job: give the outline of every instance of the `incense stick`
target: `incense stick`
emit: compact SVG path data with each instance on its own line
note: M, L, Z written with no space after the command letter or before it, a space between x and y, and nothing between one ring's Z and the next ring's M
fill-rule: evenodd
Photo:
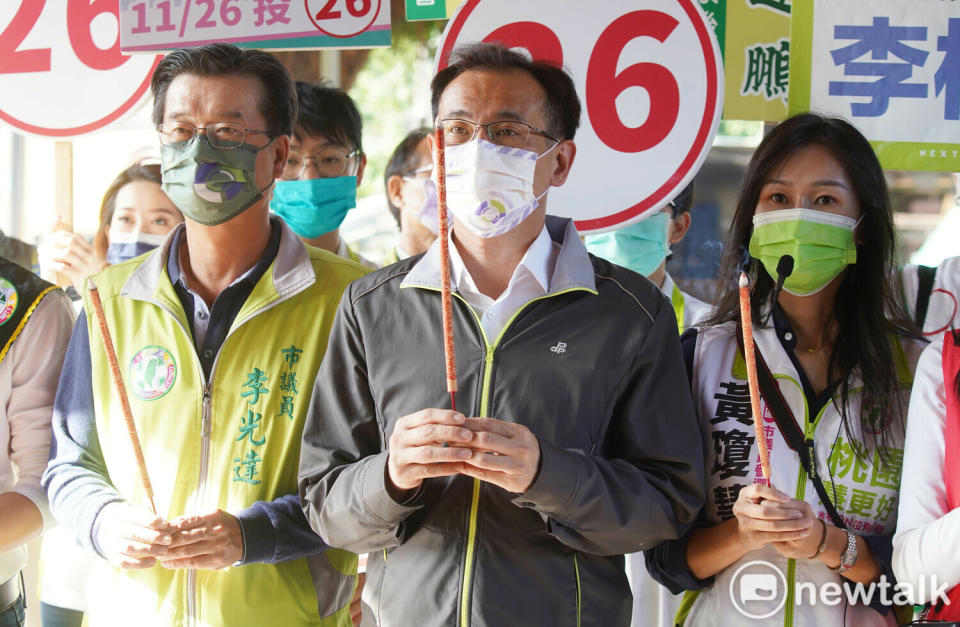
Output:
M441 281L442 321L444 341L445 366L447 386L451 401L451 409L456 410L456 399L457 384L453 327L451 284L450 278L449 231L446 192L445 145L444 133L440 126L435 129L436 148L434 168L435 166L438 198L438 215L441 256Z
M768 485L772 486L769 456L762 416L760 403L754 339L752 325L752 315L750 298L749 281L745 273L741 273L739 281L739 296L744 356L746 364L751 405L755 432L763 476Z
M101 301L96 287L90 280L88 291L93 307L93 314L104 342L104 347L115 388L120 399L122 411L131 444L137 464L137 471L152 512L157 515L152 487L148 474L142 449L126 391L117 359L114 345L106 323Z

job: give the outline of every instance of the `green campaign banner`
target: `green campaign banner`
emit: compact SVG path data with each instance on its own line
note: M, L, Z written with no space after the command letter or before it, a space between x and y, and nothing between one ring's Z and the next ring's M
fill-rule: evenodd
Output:
M450 18L456 9L460 4L462 0L405 0L406 12L406 21L436 20L444 20Z
M778 121L787 117L787 102L790 52L790 20L791 6L788 0L725 0L724 44L725 94L723 115L724 119Z

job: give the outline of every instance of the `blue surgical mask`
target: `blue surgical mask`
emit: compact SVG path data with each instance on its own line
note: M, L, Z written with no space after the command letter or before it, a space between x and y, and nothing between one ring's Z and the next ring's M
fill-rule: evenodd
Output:
M277 181L270 207L272 211L283 219L301 238L312 239L339 228L345 218L348 211L356 206L357 176L342 176L339 177L284 181Z
M159 234L120 232L111 230L109 234L109 243L106 254L106 260L109 264L114 265L141 255L158 247L166 239L166 234Z
M587 249L593 254L645 276L649 276L663 263L670 251L668 241L671 216L663 212L658 212L637 223L618 230L585 238Z

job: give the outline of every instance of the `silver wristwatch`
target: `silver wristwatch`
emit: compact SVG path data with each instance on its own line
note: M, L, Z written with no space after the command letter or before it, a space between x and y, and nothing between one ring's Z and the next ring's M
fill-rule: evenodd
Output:
M854 567L858 557L857 540L857 536L852 532L847 529L847 546L845 551L842 555L840 565L838 569L838 573L842 574L848 571Z

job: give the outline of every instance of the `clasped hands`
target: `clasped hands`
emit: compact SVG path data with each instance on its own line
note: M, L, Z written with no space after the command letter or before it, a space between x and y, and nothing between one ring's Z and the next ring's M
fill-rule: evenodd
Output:
M395 499L402 502L422 484L423 479L461 474L489 482L513 493L523 493L530 487L536 475L540 459L540 448L538 439L526 426L490 418L468 417L456 411L437 409L427 409L399 418L390 439L387 467L388 488Z
M98 546L108 560L116 566L128 569L149 568L158 563L163 567L171 569L191 568L196 569L218 569L230 566L243 557L242 533L238 519L221 509L202 515L186 515L167 521L155 515L146 508L126 502L115 502L106 506L100 513L97 540Z
M795 499L774 488L758 484L742 488L732 509L737 521L740 542L748 550L756 550L770 543L783 557L798 559L809 559L816 556L823 531L822 523L818 520L807 502Z

